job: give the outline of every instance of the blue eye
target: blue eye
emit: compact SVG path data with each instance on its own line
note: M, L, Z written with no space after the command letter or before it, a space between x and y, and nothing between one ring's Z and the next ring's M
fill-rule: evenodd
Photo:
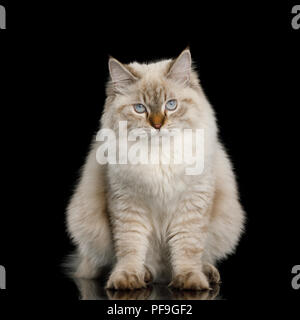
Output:
M167 110L171 110L172 111L176 109L177 105L177 101L173 99L174 100L169 100L166 104L165 106Z
M134 108L137 113L144 113L146 110L145 106L141 104L136 104L135 103Z

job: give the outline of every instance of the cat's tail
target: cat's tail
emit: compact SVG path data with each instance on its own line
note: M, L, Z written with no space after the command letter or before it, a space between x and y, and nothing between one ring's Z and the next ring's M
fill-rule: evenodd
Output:
M98 259L89 259L86 257L82 257L78 251L79 250L75 250L65 257L63 261L61 266L65 275L70 278L93 279L101 277L102 278L106 278L112 267L112 260L104 259L102 257L101 264Z
M80 258L78 253L76 249L75 251L74 251L66 256L63 261L61 266L64 274L71 278L75 277L76 272L78 269L80 262Z

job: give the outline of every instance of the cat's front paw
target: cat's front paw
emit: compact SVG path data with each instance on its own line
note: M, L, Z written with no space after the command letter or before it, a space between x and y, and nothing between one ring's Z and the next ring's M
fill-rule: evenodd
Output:
M146 288L146 284L144 280L144 277L138 274L139 273L124 271L114 271L110 276L107 283L106 288L106 289L127 290L131 290L143 288Z
M193 271L189 271L191 272L186 272L181 274L175 275L175 276L172 281L169 285L170 286L174 288L186 290L206 290L210 289L209 283L207 278L204 273L200 271L197 272Z

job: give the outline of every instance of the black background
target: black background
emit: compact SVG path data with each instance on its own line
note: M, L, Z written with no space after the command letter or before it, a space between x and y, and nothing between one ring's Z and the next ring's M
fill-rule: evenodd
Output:
M197 5L188 3L172 4L166 8L156 2L101 5L70 2L15 6L1 1L7 8L7 30L1 30L0 38L1 66L1 109L3 206L1 217L0 263L7 268L7 291L0 294L48 299L75 300L79 297L75 285L63 275L60 264L72 248L65 231L64 212L78 175L78 171L84 160L93 134L97 130L104 100L104 85L108 76L107 59L109 54L126 63L134 60L141 62L177 56L188 44L204 90L216 111L221 137L232 159L238 179L242 203L247 213L246 231L235 254L220 265L222 279L221 294L225 299L250 301L274 298L297 300L300 292L291 288L292 266L300 264L299 243L299 211L296 204L298 187L297 178L297 110L299 106L299 49L300 31L292 30L290 22L292 3L279 6L273 3L267 4L215 3Z

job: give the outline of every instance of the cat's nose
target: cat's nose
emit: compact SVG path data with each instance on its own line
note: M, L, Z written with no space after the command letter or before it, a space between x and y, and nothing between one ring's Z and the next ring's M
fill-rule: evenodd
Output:
M155 123L157 124L153 124L153 127L157 129L160 129L162 125L161 123Z
M161 113L161 112L158 112L150 114L149 121L152 127L159 130L162 126L164 124L165 118L164 114Z

